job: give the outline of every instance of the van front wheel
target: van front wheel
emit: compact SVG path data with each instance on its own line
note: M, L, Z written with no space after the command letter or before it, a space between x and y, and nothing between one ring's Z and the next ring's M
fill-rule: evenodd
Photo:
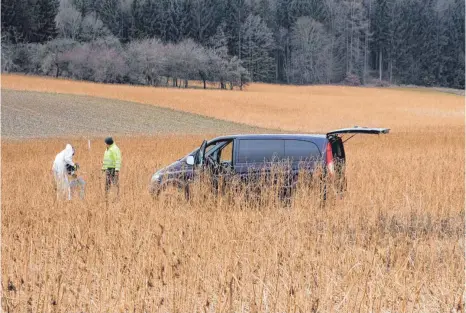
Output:
M157 198L165 204L163 205L175 205L189 200L189 189L188 185L177 183L166 183L160 190Z

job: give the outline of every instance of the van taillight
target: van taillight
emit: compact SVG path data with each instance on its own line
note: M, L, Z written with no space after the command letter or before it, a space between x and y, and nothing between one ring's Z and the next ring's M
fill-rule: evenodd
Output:
M329 174L333 176L335 172L333 158L332 148L330 142L327 143L326 152L326 160L327 170Z

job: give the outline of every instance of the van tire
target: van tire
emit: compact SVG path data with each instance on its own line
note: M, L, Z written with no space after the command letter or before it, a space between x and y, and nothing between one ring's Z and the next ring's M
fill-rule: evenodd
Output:
M172 181L165 183L159 190L157 194L157 198L160 198L161 194L171 188L177 189L179 193L182 193L184 197L182 198L186 201L189 201L190 197L189 188L188 184L184 184L178 181Z

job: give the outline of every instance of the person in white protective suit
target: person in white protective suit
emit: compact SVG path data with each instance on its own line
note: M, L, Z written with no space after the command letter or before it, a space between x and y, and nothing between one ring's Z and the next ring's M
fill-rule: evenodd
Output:
M73 162L73 158L75 151L73 147L69 144L67 144L64 150L58 153L53 163L52 170L54 177L56 186L57 194L57 199L62 199L66 197L69 200L71 200L71 190L74 188L80 187L80 197L84 199L84 187L85 183L84 180L76 175L76 171L79 167L78 164ZM69 177L70 175L72 178L71 183Z

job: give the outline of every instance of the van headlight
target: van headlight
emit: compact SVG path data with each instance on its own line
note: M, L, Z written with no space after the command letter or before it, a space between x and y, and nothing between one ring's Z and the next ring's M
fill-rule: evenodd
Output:
M151 181L152 183L156 182L160 182L161 178L161 176L158 172L156 173L152 176Z

